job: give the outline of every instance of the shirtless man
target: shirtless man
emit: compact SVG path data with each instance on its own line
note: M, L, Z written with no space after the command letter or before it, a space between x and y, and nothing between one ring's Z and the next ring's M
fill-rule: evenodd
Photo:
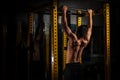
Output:
M87 45L89 43L92 32L92 27L93 23L92 18L92 9L88 9L89 20L88 18L88 24L86 28L85 33L82 33L82 32L81 28L85 26L81 26L77 28L75 33L72 32L68 25L67 20L66 13L68 8L66 7L68 6L63 5L65 6L62 6L63 15L62 16L62 27L67 36L68 40L67 52L66 59L66 66L64 72L64 80L82 80L81 76L82 78L81 67L80 59L82 56L83 50Z

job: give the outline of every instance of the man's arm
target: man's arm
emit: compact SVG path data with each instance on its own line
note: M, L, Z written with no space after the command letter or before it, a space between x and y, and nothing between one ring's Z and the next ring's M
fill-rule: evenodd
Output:
M70 36L72 33L71 29L69 28L66 15L67 11L67 6L63 6L62 9L63 12L62 19L61 18L62 21L61 20L62 24L63 29L67 35L68 36Z
M87 20L89 20L88 23L87 27L87 31L83 39L83 42L87 44L90 40L90 39L92 32L93 21L92 18L92 11L93 10L89 9L88 10L89 19Z

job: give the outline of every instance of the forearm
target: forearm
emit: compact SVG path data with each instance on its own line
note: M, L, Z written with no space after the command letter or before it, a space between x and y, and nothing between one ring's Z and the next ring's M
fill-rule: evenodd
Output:
M93 23L92 14L93 13L89 13L89 17L88 26L89 24L88 28L92 28Z
M68 25L66 14L67 11L64 10L63 12L62 19L63 28L66 28Z
M85 38L88 42L89 41L92 33L92 28L93 24L92 13L89 13L88 25L86 34Z
M62 26L64 30L67 35L70 35L71 31L69 27L68 26L67 18L66 13L68 11L64 10L63 12L62 19Z

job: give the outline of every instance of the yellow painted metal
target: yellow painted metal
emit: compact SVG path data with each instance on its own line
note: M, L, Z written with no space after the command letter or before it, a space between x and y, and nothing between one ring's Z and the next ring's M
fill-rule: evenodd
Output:
M54 71L53 70L54 66L53 59L53 38L54 40L53 35L53 15L51 15L51 24L52 22L51 26L51 30L50 28L51 32L51 36L50 34L51 40L51 77L52 75L51 79L53 80L54 76ZM52 12L51 12L52 14L54 13Z
M109 3L106 3L104 6L104 12L105 26L105 35L106 33L105 37L106 41L105 39L105 80L110 80L110 7Z
M76 20L77 24L78 27L82 25L82 17L81 17L78 15L77 16L77 22ZM83 13L80 11L82 10L77 10L77 14L79 14ZM80 58L80 63L82 63L82 55Z
M52 80L58 80L58 25L57 12L57 0L53 0L53 5L54 9L52 11L52 28L53 28L51 33L52 37L51 35L52 39L52 48L53 48L51 52L52 52L51 56L52 54L52 61L51 59L52 63L51 61L52 67Z
M27 42L27 47L29 48L30 47L30 39L32 38L30 38L33 31L33 26L34 14L32 13L30 13L28 17L29 26L28 29ZM28 54L28 80L30 80L30 50L28 48L27 56Z
M29 18L29 34L32 34L33 30L33 26L34 22L33 24L34 17L34 13L30 13Z
M78 15L77 16L77 25L78 27L81 26L82 22L82 17L81 17ZM80 14L82 13L81 10L77 10L77 14Z
M66 61L66 57L67 49L66 51L67 47L67 37L65 33L66 32L63 32L62 37L62 42L63 40L62 45L62 49L63 59L62 63L63 65L63 72L64 70Z
M34 18L33 13L30 13L29 18L29 26L28 30L27 43L27 47L30 47L30 35L32 34L33 30L33 16ZM31 63L29 62L30 60L30 50L28 50L28 63Z

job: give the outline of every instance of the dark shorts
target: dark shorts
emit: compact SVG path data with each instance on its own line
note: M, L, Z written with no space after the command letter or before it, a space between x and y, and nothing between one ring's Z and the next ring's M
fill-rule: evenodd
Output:
M83 73L84 75L83 71L84 71L82 64L78 63L70 63L66 64L63 75L64 75L64 80L83 80Z

